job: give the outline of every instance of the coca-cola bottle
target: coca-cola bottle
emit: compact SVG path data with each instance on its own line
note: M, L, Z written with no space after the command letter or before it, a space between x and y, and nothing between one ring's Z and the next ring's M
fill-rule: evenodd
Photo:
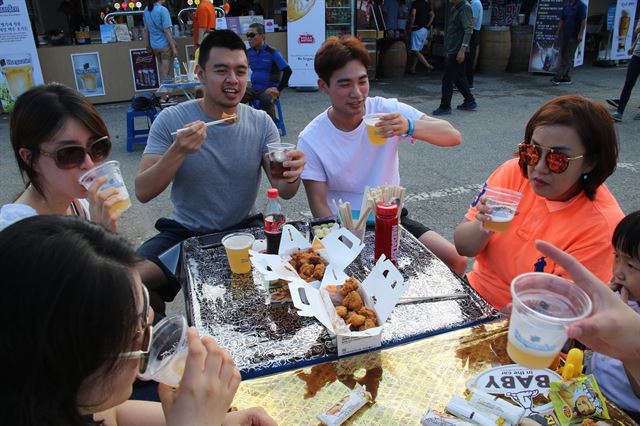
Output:
M374 262L377 262L382 253L396 265L397 259L398 235L398 205L395 203L379 202L376 205L375 228L375 239Z
M282 228L286 222L286 218L283 212L282 206L278 200L279 194L277 188L272 188L267 190L268 201L264 213L264 221L267 244L267 254L277 254L279 249L282 233Z

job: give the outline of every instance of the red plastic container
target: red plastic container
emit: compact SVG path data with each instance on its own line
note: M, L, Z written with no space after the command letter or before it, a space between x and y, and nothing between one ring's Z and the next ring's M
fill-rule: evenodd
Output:
M397 253L399 232L398 225L398 207L396 203L380 202L376 204L375 227L375 241L374 262L376 262L382 254L396 265L397 259Z

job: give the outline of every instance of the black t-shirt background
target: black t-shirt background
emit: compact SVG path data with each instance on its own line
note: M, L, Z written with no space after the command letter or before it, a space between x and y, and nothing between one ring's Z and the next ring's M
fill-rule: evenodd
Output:
M411 4L410 11L416 8L416 13L414 23L412 30L417 30L423 28L427 28L429 21L429 16L432 9L430 2L425 0L416 0Z

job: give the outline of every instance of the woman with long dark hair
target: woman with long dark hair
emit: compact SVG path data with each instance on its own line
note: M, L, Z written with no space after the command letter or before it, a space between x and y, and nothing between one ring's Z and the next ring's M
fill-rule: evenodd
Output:
M262 409L252 409L226 414L240 381L240 376L230 356L209 337L200 337L193 327L188 332L189 348L184 375L177 390L165 385L158 385L162 404L142 401L128 401L133 384L152 339L153 311L150 307L147 292L134 268L138 260L132 248L120 237L90 222L69 216L42 215L23 219L0 232L0 269L3 275L3 296L0 300L0 376L4 382L0 392L0 417L6 425L114 425L263 424L274 424Z

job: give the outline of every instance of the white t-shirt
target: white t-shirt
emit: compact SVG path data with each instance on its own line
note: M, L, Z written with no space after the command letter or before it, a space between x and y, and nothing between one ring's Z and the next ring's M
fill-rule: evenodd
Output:
M351 132L345 132L336 128L329 118L327 109L306 126L299 136L298 149L304 152L307 162L301 176L303 180L327 182L327 202L330 208L334 210L332 199L350 202L353 210L360 209L365 186L374 187L386 184L400 185L398 150L399 143L404 139L396 136L388 139L384 145L373 145L369 142L364 122ZM365 106L366 114L399 112L405 117L418 121L424 114L416 109L397 100L378 97L366 98Z
M16 222L17 222L28 217L35 216L38 214L36 210L29 206L24 204L12 203L0 207L0 231ZM88 201L84 199L80 199L79 201L83 209L84 217L90 221L89 206Z

